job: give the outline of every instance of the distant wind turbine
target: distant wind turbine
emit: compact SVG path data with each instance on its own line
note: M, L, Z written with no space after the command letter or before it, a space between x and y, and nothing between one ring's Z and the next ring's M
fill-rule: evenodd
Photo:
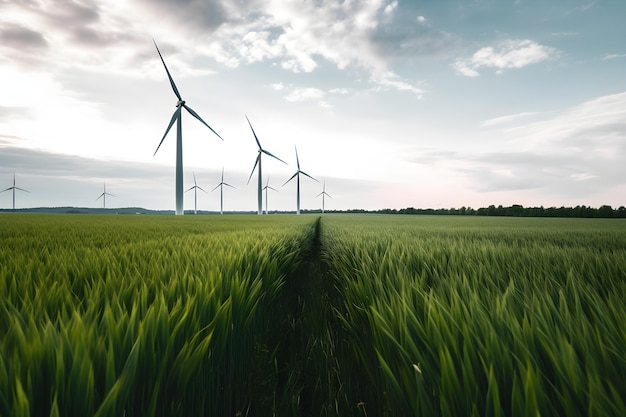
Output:
M104 188L103 192L96 200L96 201L100 199L101 198L103 198L103 208L106 208L106 197L107 195L115 197L114 196L114 195L107 192L106 189L106 183L104 183Z
M199 186L198 186L196 181L195 172L193 173L194 185L195 186L193 186L184 192L187 192L193 190L194 190L194 214L197 214L197 190L199 189L207 194L208 194L206 191Z
M327 197L332 198L325 190L325 182L324 180L323 187L323 191L316 196L316 198L320 196L322 196L322 213L324 213L325 209L325 196L329 196Z
M219 186L220 190L220 214L223 214L223 186L227 186L233 188L237 188L225 182L224 181L224 168L222 168L221 182L213 189L210 191L212 191L216 190Z
M266 209L265 211L266 215L269 214L268 209L268 191L269 189L273 190L277 192L277 190L269 185L269 174L268 177L267 182L265 187L263 187L263 190L265 190L265 195Z
M3 192L7 191L12 190L13 203L12 208L14 211L15 209L15 191L17 190L25 192L30 192L24 189L17 187L16 186L15 174L14 172L13 186L1 191L0 192L0 193Z
M255 139L258 146L258 155L255 164L248 180L248 184L258 164L258 215L262 215L262 166L261 162L263 153L276 159L286 164L286 162L272 154L266 150L262 148L257 136L247 116L245 116L251 129Z
M287 184L289 182L295 177L296 178L297 186L297 214L300 214L300 174L304 175L318 182L320 182L318 180L303 171L301 171L299 161L297 150L297 147L295 147L296 156L297 162L297 170L291 178L286 181L283 185L283 186Z
M182 98L173 80L161 54L155 41L154 42L156 49L163 64L172 88L178 100L175 111L171 119L163 137L154 154L155 156L175 121L177 124L177 134L176 157L176 215L184 215L183 200L183 170L182 131L182 108L185 108L189 113L212 131L216 135L223 140L220 135L207 124L194 110L190 108Z

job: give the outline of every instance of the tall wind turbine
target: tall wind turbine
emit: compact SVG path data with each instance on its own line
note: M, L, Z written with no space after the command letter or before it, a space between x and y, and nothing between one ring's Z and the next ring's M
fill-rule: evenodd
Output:
M295 177L296 177L297 185L297 214L300 214L300 174L304 175L318 182L320 182L319 181L303 171L301 171L299 161L297 150L297 147L295 147L296 156L297 162L297 170L295 174L283 184L283 186L285 185Z
M261 163L262 159L262 154L266 154L286 164L286 162L272 154L266 150L262 148L257 136L247 116L245 116L251 129L255 139L258 146L258 155L255 164L248 180L248 184L258 164L258 215L262 215L262 167Z
M327 197L332 198L325 190L325 180L323 183L323 191L316 196L316 198L320 196L321 194L322 198L322 213L324 213L325 209L325 196L329 196Z
M111 196L115 196L114 195L107 192L106 189L106 184L104 181L104 188L103 193L95 200L97 201L98 199L103 198L103 208L106 208L106 197L107 195Z
M221 181L214 189L210 190L213 191L219 187L220 189L220 213L222 216L223 212L223 187L224 185L232 188L237 188L225 182L224 181L224 166L222 169Z
M197 214L197 190L199 189L207 194L208 194L206 191L199 186L198 186L196 181L195 172L193 173L194 185L195 186L193 186L184 192L187 192L193 190L194 190L194 214Z
M25 192L30 192L26 190L18 187L16 187L15 174L14 172L13 186L1 191L0 192L0 193L3 192L7 191L12 190L13 203L12 207L14 211L15 209L15 191L17 190Z
M190 108L182 98L173 80L155 41L155 46L166 71L169 80L172 88L178 100L175 111L171 119L163 137L154 154L155 156L175 121L177 124L176 168L176 215L184 215L183 202L183 170L182 131L182 109L185 108L189 113L212 131L216 135L223 140L220 135L207 124L194 110Z
M265 190L265 194L266 208L265 212L267 216L269 214L268 209L268 190L270 189L276 191L277 191L276 189L270 186L269 185L269 174L268 177L267 182L265 187L263 187L263 190Z

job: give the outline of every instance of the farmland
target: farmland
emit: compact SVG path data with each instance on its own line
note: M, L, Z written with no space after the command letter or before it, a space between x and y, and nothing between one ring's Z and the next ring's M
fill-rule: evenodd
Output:
M285 216L129 216L1 214L0 218L0 416L71 416L328 415L521 416L534 415L626 416L626 302L626 221L585 219L541 219L363 215Z

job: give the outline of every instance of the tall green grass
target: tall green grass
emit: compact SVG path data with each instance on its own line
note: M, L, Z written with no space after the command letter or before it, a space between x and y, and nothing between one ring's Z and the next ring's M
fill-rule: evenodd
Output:
M344 300L333 307L342 329L343 350L339 353L350 402L369 415L470 416L626 416L626 223L613 221L438 218L434 217L394 218L379 216L345 217L325 217L322 230L322 245L331 276Z
M7 214L0 217L0 416L215 416L220 415L359 416L626 416L626 223L619 220L552 219L347 215L301 216L100 216Z
M151 216L45 216L11 215L2 217L0 235L0 415L101 416L139 415L144 416L246 415L249 410L272 409L271 398L282 394L276 392L276 347L281 337L280 304L286 276L299 267L301 242L312 232L311 219L290 217L277 220L247 216L204 216L179 218Z

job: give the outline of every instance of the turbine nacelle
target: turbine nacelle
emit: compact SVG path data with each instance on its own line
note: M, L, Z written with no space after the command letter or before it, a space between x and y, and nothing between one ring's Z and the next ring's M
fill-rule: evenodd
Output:
M179 107L180 107L184 106L186 102L183 100L179 100L176 104L177 109Z

